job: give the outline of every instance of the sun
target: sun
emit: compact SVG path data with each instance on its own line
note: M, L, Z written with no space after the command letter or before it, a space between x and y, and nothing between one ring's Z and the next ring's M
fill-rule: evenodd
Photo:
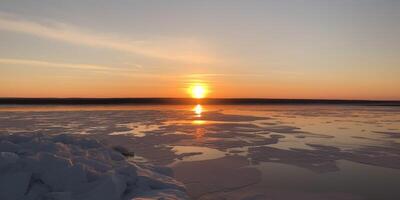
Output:
M200 99L205 97L208 91L207 92L207 87L204 85L197 84L192 86L189 89L190 93L193 98Z

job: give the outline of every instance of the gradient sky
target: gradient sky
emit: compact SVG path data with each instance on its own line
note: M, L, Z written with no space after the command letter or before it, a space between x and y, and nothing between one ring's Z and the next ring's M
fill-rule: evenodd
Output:
M187 97L186 88L195 83L207 84L210 90L209 97L304 98L363 99L400 99L400 1L396 0L256 0L201 0L197 1L183 0L67 0L43 0L27 1L1 0L0 8L0 97Z

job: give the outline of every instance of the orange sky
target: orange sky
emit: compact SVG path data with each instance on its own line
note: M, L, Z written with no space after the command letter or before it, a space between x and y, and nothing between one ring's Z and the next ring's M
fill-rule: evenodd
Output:
M62 2L38 0L30 2L6 1L0 2L0 88L0 97L189 97L188 88L196 84L203 84L209 88L208 97L257 98L385 99L390 100L400 99L400 50L399 1L383 1L378 4L367 1L306 1L302 3L290 1L211 1L207 3L196 1L172 1L155 4L145 1L96 1L100 6L93 6L90 2L72 1Z

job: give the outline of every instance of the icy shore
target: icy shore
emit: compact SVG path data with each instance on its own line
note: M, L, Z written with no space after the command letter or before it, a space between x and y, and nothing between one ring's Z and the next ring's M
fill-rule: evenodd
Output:
M129 161L119 152L103 145L97 141L69 135L58 135L54 136L44 135L0 135L0 200L40 200L44 199L59 200L124 200L163 199L167 200L182 199L188 199L183 184L168 176L168 169L152 166L139 166Z

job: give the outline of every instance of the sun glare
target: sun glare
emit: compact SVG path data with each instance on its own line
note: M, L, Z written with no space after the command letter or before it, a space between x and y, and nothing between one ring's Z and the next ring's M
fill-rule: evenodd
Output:
M190 88L190 92L192 97L198 99L204 98L206 96L207 92L206 86L202 85L195 85Z

